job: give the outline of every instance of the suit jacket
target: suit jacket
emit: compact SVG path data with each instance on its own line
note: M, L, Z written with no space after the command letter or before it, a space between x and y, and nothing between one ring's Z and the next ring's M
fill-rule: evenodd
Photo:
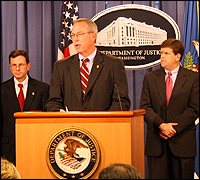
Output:
M1 102L3 118L3 125L2 146L2 156L4 156L15 164L15 119L13 115L16 112L21 112L20 108L15 90L14 81L14 77L12 77L12 78L2 83L1 84ZM28 86L27 93L24 106L24 111L30 111L39 110L46 111L46 101L48 100L49 94L49 85L43 82L34 79L29 76Z
M149 156L159 156L163 151L164 143L168 143L171 150L174 155L180 157L196 157L196 130L195 121L199 115L199 73L194 72L190 70L180 67L174 86L168 107L167 104L166 94L165 77L165 72L163 68L147 73L144 77L140 106L141 109L145 109L146 111L144 118L147 125L147 134L146 141L145 154ZM166 141L159 137L159 125L162 123L167 123L170 122L177 122L178 126L174 126L177 132L174 136Z
M55 62L51 79L49 99L47 105L47 111L58 111L61 109L65 109L66 105L69 111L106 111L110 110L111 111L120 110L120 104L117 91L118 90L123 110L129 110L130 106L130 100L128 94L128 86L125 68L124 67L124 62L120 59L113 56L109 56L97 51L91 71L89 78L84 100L82 98L82 93L80 73L80 64L78 54L76 54L68 58Z

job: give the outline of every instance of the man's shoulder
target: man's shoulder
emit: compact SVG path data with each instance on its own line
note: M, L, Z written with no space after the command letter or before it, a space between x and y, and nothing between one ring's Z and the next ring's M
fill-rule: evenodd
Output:
M53 64L58 65L63 66L61 65L66 64L70 62L74 59L77 59L77 54L75 54L66 58L61 59L54 62L56 63Z
M119 60L121 59L115 56L110 54L106 54L100 51L97 51L98 54L96 54L105 58L117 60Z
M193 81L199 81L199 73L197 72L195 72L189 69L182 67L180 67L178 74L178 76L183 77L187 79L192 82Z
M155 76L163 74L164 70L163 68L160 68L149 72L144 75L146 76Z
M195 76L200 75L198 73L189 69L182 67L180 67L180 70L187 74L194 76L193 75Z
M122 64L124 67L124 61L120 58L113 55L103 53L103 52L98 51L97 58L100 58L104 60L102 61L104 61L111 65L114 64L118 63L116 64Z
M13 78L11 78L1 83L1 87L7 86L13 83L14 83L14 82Z
M49 87L49 84L39 80L33 78L29 76L29 82L35 84L46 87Z

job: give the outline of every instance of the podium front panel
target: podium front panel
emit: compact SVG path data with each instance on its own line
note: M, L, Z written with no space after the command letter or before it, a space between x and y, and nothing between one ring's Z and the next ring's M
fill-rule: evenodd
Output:
M22 178L27 179L57 179L57 177L52 173L47 164L46 154L49 143L52 137L59 131L63 129L72 127L84 129L92 134L98 142L101 151L99 167L96 170L89 178L98 179L98 175L101 169L115 162L131 164L137 168L140 171L143 178L145 177L144 162L144 126L143 115L133 115L128 112L122 115L112 115L113 112L101 115L101 112L95 112L95 116L90 113L84 112L74 112L67 116L65 112L61 117L59 112L52 113L48 112L24 112L20 112L15 114L16 120L16 166Z

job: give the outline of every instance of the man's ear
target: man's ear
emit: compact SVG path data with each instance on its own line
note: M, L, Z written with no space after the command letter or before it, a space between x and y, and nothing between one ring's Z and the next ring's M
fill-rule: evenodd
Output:
M96 33L93 32L92 35L92 39L95 43L96 41L97 36Z
M31 63L28 63L27 67L27 71L29 71L31 68Z
M176 61L180 61L181 59L181 54L179 52L176 56L176 58L177 56Z

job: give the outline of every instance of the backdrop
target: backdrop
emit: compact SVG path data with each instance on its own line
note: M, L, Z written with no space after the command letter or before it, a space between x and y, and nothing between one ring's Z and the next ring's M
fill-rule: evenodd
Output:
M57 60L57 54L59 35L59 29L62 1L1 1L0 7L1 13L1 82L2 82L12 77L9 67L9 61L8 57L11 51L18 49L23 49L27 51L32 65L29 74L32 77L47 83L50 83L52 72L53 63ZM184 21L185 5L185 1L107 1L109 7L126 4L138 4L156 7L171 16L178 25L181 33L181 39L182 37L182 32ZM160 65L154 66L156 67L139 70L126 70L128 79L129 90L129 94L131 101L131 106L130 110L134 110L139 108L143 77L148 72L160 67ZM78 1L79 13L79 17L89 18L90 19L99 12L105 9L105 1ZM146 171L146 178L148 175Z
M52 73L53 64L57 59L57 53L59 33L59 29L62 1L1 1L1 16L2 14L1 23L1 62L1 82L9 79L12 75L9 68L9 61L8 57L11 51L17 49L23 49L27 51L32 65L29 75L39 80L49 83ZM157 7L172 17L178 25L182 35L185 7L185 1L112 1L108 1L107 0L109 7L125 4L140 4L155 7ZM159 65L155 67L142 70L127 70L129 89L129 93L131 101L131 110L139 108L139 104L144 74L161 66ZM91 19L96 14L105 9L105 1L78 1L79 13L79 18L83 17Z

